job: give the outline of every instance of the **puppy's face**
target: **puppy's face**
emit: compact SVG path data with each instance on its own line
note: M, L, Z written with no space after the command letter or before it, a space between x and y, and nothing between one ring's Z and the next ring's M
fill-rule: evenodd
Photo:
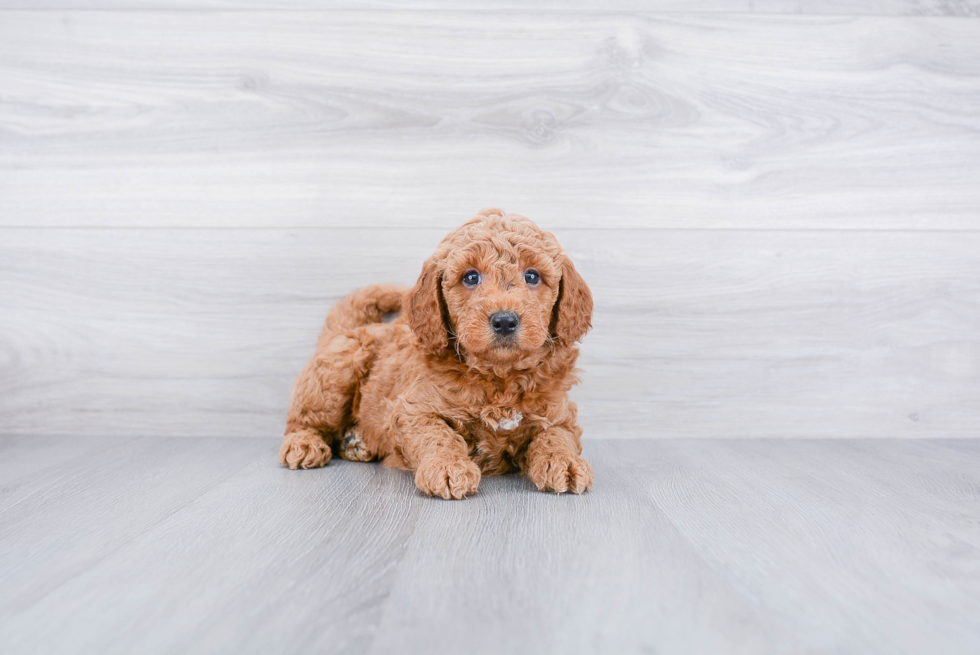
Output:
M493 362L505 362L515 360L542 348L550 337L549 327L561 279L561 265L542 248L538 236L503 230L494 230L487 238L474 240L449 253L443 271L442 290L455 335L461 347L480 358Z
M422 343L435 350L452 347L466 355L496 365L516 364L553 347L572 344L583 336L590 326L592 302L588 288L551 234L541 230L525 217L504 214L498 210L485 211L449 235L426 264L415 288L409 295L409 321Z

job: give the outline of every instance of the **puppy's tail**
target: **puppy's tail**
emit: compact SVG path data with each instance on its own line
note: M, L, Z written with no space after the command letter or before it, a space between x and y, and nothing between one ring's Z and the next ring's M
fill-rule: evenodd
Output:
M402 301L408 289L397 285L374 285L353 292L336 304L327 315L324 331L339 332L374 323L382 322L401 311Z

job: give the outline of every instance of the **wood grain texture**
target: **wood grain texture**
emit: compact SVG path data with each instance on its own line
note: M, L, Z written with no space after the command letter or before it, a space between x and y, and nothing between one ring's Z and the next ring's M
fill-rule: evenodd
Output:
M0 0L0 434L67 435L266 436L280 434L288 391L330 304L356 286L383 281L410 283L440 237L483 205L499 204L557 230L597 294L596 328L583 347L584 384L575 391L587 435L598 436L975 436L980 413L980 242L980 25L972 2L771 2L722 4L658 2L641 12L626 0L605 6L537 4L533 11L493 10L477 2L409 4L420 11L379 11L296 0L297 11L254 11L252 0L144 3L105 0L36 4L81 10L12 11L15 0Z
M27 476L18 470L19 477L30 481L14 491L17 499L7 499L0 507L0 522L3 526L3 558L0 564L3 593L0 602L0 614L9 615L52 592L67 580L97 566L104 559L128 547L128 543L254 459L266 450L258 439L244 444L216 441L194 441L191 449L188 440L105 439L73 458L64 458L60 452L79 438L44 439L30 438L42 444L45 455L62 460L56 465ZM39 532L51 537L39 541Z
M689 442L664 441L608 445L658 506L704 559L749 599L757 610L775 620L791 617L798 638L813 652L967 652L980 646L980 581L977 555L980 442L966 444L968 451L914 441L909 442L740 440L728 442ZM936 614L914 608L935 603L950 609Z
M117 550L113 563L101 562L74 572L62 587L39 597L26 614L24 600L5 591L0 596L0 613L19 613L21 624L0 630L0 638L21 653L52 648L58 652L171 652L202 653L229 652L228 634L236 634L243 652L350 652L369 639L376 609L397 566L397 556L422 504L409 475L377 466L353 467L337 466L319 471L322 475L293 475L278 466L275 441L253 439L238 452L239 440L159 439L162 448L182 451L201 463L191 467L168 466L172 480L187 488L214 487L178 512L173 512ZM60 616L57 635L38 635L22 629L33 612ZM220 465L223 456L240 458L246 455L251 463L229 478L215 480L206 467ZM111 637L92 627L91 615L102 614L113 626ZM105 535L120 529L118 519L106 520L95 512L96 524ZM45 576L31 561L17 568L23 580ZM96 581L104 575L112 581L108 590ZM138 471L143 458L131 457L130 464ZM61 510L53 510L49 519L62 519ZM83 540L77 548L93 548L89 540ZM397 502L385 506L388 496Z
M597 299L593 329L583 345L584 383L573 391L587 435L594 437L877 436L976 436L980 408L980 232L912 232L571 230L557 232ZM444 230L6 230L0 250L0 433L190 436L271 436L281 434L291 382L309 355L329 305L355 287L384 282L412 284Z
M239 9L350 10L379 9L396 10L511 11L544 10L556 12L602 11L607 12L637 11L654 12L686 12L782 14L805 15L899 15L980 17L980 3L976 0L604 0L600 3L593 0L309 0L146 0L0 0L0 9L85 9L164 10Z
M471 649L497 653L762 652L769 644L793 642L788 623L778 623L748 603L739 589L717 573L633 480L621 473L621 463L604 448L586 444L585 451L603 484L602 491L578 497L543 495L522 479L485 479L473 501L461 509L452 504L438 504L422 514L409 542L370 652L459 652Z
M51 478L66 470L72 463L88 455L89 451L106 449L105 440L90 438L27 438L6 434L2 434L0 441L0 512L36 493L47 484L51 484Z
M935 229L975 229L980 188L980 21L957 18L559 12L340 11L310 12L116 12L4 11L0 30L0 226L431 226L454 222L477 206L504 204L560 226ZM973 11L973 3L904 3L901 7Z
M121 440L111 457L86 458L50 478L45 501L31 501L18 512L0 512L0 650L5 653L356 653L513 652L562 653L686 652L749 653L975 653L980 647L980 504L980 440L664 440L584 443L597 475L595 489L579 498L538 493L524 478L485 478L476 497L456 503L424 498L414 488L409 474L369 464L335 462L321 470L292 472L278 467L272 440ZM147 473L127 503L118 500L142 471ZM34 448L34 442L4 438L5 447ZM158 514L177 494L184 499L164 515ZM51 458L65 442L47 441ZM100 557L80 561L78 553L99 551ZM70 535L65 526L85 526Z

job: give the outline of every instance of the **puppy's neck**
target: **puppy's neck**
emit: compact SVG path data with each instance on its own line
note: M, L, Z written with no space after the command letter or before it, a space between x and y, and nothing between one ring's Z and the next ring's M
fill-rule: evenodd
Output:
M522 374L541 366L548 357L548 353L544 352L529 353L510 361L497 361L486 359L464 351L462 355L462 361L469 370L485 377L492 378L505 379Z
M578 353L577 348L556 348L545 346L540 349L509 362L497 362L479 357L463 349L455 350L447 354L446 364L460 372L496 386L505 385L516 378L525 379L541 378L560 379L573 372Z

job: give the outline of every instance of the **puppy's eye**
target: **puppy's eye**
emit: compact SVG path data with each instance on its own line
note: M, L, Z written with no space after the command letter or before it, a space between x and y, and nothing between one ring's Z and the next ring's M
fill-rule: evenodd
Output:
M528 285L533 286L537 285L541 280L539 273L532 269L525 272L524 277L525 281Z
M463 274L462 280L463 284L468 287L474 287L480 284L481 280L481 277L479 272L475 270L470 270Z

